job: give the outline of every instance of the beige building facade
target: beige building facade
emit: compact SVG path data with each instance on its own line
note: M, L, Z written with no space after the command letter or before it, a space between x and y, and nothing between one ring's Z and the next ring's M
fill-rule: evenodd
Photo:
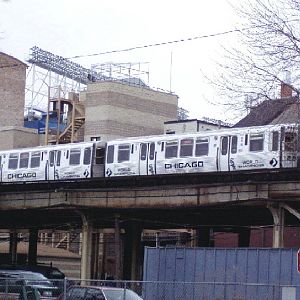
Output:
M85 103L85 140L88 141L96 137L105 141L117 138L147 135L163 134L165 121L177 118L178 96L173 94L159 92L148 88L137 86L133 86L114 81L105 81L87 85L87 90L82 98Z
M18 126L8 126L4 127L0 127L0 150L6 150L20 148L24 148L37 146L40 144L39 140L39 136L36 131L36 130L26 128Z
M0 52L0 117L0 127L7 126L24 126L24 114L25 94L26 72L27 65L15 58L4 53Z

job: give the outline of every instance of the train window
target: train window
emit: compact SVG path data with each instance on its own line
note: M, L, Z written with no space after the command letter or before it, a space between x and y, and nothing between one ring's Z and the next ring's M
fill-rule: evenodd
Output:
M272 131L272 149L270 150L274 151L278 151L279 147L279 133L278 131L274 131L273 133Z
M20 153L20 157L19 168L28 168L29 158L29 152L22 152L24 153Z
M9 158L8 169L17 169L18 167L18 159L19 157L17 153L13 153L9 155Z
M84 153L83 164L85 165L89 165L91 161L91 149L92 148L88 147L84 149Z
M0 167L2 163L2 156L0 154Z
M109 145L107 148L107 163L113 163L114 161L114 147L113 145Z
M197 138L196 142L196 146L195 155L198 156L203 156L208 155L209 147L209 139L207 138Z
M245 137L245 146L248 145L248 134L246 134Z
M118 162L121 163L119 162L129 161L130 155L130 144L122 144L124 145L119 145L118 148Z
M287 151L296 151L297 147L297 136L295 132L285 132L284 146L284 150Z
M58 150L56 153L56 166L60 166L61 158L61 150Z
M53 167L54 165L54 153L55 155L54 151L50 151L49 154L49 159L50 167Z
M161 152L165 151L164 150L164 142L161 142Z
M96 152L95 163L98 164L104 164L105 148L96 148ZM108 147L112 147L114 146L110 146Z
M152 142L150 145L150 150L149 159L152 160L154 159L155 147L155 143Z
M264 134L257 133L259 134L250 134L250 140L249 138L250 147L250 151L261 151L263 150L264 138Z
M233 154L237 153L237 143L238 139L237 136L232 136L231 143L231 153Z
M40 152L38 151L34 151L36 152L32 152L31 155L31 162L30 164L31 168L39 167L40 165Z
M71 149L70 152L69 164L72 165L79 165L80 163L80 159L81 149L79 148L74 148L76 149Z
M173 158L177 157L178 147L178 141L176 140L172 140L174 141L170 141L166 142L165 157L166 158Z
M140 159L143 161L146 160L147 154L147 144L144 143L142 144L141 145Z
M186 139L181 140L180 145L180 157L188 157L193 155L194 141L194 139L190 138Z
M227 155L228 147L228 137L222 137L221 140L221 154L223 155Z

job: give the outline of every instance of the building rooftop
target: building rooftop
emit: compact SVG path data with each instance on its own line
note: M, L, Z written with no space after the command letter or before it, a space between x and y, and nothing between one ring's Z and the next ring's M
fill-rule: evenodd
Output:
M283 99L267 100L252 108L249 114L238 122L232 127L238 127L259 126L266 125L271 123L275 119L281 115L290 105L297 103L299 99L295 97L290 97L292 98Z

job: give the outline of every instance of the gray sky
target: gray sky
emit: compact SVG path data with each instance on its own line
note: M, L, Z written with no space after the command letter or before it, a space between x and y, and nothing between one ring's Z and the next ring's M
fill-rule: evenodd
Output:
M83 0L12 0L8 1L0 1L0 50L24 61L28 58L30 48L36 46L66 58L81 55L85 56L90 54L176 40L228 31L237 28L236 19L231 7L226 0L212 0L208 1L192 0L183 1L175 0L153 0L149 1L137 0ZM200 118L204 116L231 122L230 115L226 114L223 107L216 106L210 103L215 101L217 96L211 87L206 84L201 72L211 74L215 69L214 61L219 59L222 55L221 44L229 45L236 42L237 34L228 34L223 36L205 38L162 46L152 47L125 52L88 57L84 57L72 60L89 68L93 64L108 62L122 63L127 62L149 62L150 80L149 85L167 90L172 89L179 97L179 105L190 111L190 118Z

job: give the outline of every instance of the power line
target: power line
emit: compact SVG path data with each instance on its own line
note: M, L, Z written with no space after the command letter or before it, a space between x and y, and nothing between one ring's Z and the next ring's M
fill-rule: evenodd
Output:
M217 33L198 36L182 39L170 41L156 43L138 46L122 49L108 51L91 54L83 55L79 55L67 58L69 59L73 59L85 57L89 57L102 55L115 53L126 52L134 50L153 47L184 42L213 37L222 36L220 35L225 35L237 32L240 32L250 28L246 28L242 29L236 29Z
M181 39L177 40L162 42L144 45L131 47L127 48L102 52L92 54L80 55L73 56L68 58L69 59L74 59L79 58L96 56L115 53L126 52L134 50L153 47L166 45L184 42L207 38L215 37L230 34L244 31L252 29L267 27L268 25L269 24L265 24L261 25L258 25L246 27L238 29L234 29L226 31L198 36ZM297 19L291 19L293 20L289 20L285 23L292 23L290 22L300 21Z

